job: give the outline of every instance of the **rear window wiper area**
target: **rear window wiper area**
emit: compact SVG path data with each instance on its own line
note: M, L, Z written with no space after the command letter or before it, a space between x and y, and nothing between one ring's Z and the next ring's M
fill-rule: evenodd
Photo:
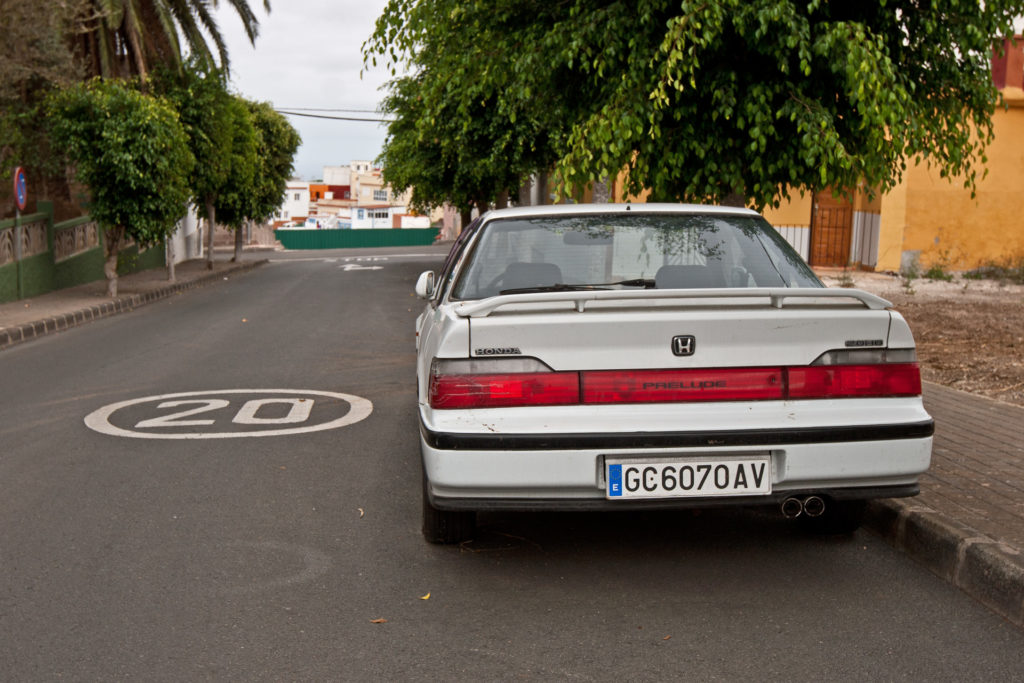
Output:
M555 292L602 290L606 290L614 286L635 287L650 289L655 288L655 280L640 278L607 283L570 284L558 283L551 285L535 286L504 289L499 292L500 295Z

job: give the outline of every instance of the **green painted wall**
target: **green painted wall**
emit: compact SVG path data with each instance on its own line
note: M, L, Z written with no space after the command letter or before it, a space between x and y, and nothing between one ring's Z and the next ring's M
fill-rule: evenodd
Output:
M30 256L18 261L8 263L0 267L0 303L19 299L19 279L21 287L21 298L35 296L53 290L52 247L53 243L52 232L52 205L47 202L39 202L39 208L44 210L38 213L23 215L17 223L23 225L43 221L47 222L47 241L48 251ZM14 227L16 223L15 219L0 220L0 229Z
M148 248L140 254L138 247L132 247L121 252L118 257L118 270L119 276L165 266L165 253L164 246L162 242Z
M60 289L90 282L103 278L103 257L102 248L95 248L60 262L54 266L54 289Z
M32 256L21 261L22 273L22 298L27 298L44 294L53 290L52 251Z
M11 263L0 266L0 303L17 300L17 263Z
M53 225L51 213L27 215L21 219L22 224L46 218L48 222L47 238L49 251L26 258L20 261L0 266L0 302L6 302L40 295L58 289L75 286L103 279L103 234L100 232L100 246L90 249L58 263L54 262L54 242L56 232L90 221L88 217L78 218ZM137 246L122 251L118 260L118 273L122 275L165 266L165 250L162 241L140 252ZM14 220L0 221L0 228L14 226ZM40 208L49 208L48 203L39 201ZM21 282L21 294L19 298L19 275Z
M277 230L274 235L286 249L325 249L412 246L432 245L439 232L439 228L425 229L358 229L336 230Z

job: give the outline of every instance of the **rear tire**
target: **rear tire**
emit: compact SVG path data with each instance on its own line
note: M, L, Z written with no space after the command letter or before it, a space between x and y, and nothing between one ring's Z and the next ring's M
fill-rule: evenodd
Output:
M827 499L824 513L817 517L800 516L804 524L813 533L825 535L849 535L856 531L864 522L867 500L841 500Z
M472 511L461 511L441 510L434 507L430 502L428 491L428 481L424 470L422 477L422 532L424 537L428 542L436 544L452 544L470 540L474 535L476 524L476 514Z

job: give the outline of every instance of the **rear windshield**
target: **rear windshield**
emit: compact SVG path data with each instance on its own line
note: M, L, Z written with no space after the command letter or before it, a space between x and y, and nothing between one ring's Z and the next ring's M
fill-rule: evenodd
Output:
M669 214L616 214L548 217L495 220L485 225L453 290L453 298L467 300L486 298L508 290L565 286L592 286L613 289L659 288L822 287L821 281L781 236L761 217Z

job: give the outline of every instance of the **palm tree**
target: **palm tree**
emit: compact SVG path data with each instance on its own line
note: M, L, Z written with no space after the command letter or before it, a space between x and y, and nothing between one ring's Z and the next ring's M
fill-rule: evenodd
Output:
M186 45L189 52L200 60L219 67L226 73L230 67L226 46L211 11L219 6L219 0L82 0L75 29L74 44L76 53L89 74L110 78L137 76L144 82L154 64L180 65L182 61L182 42ZM259 23L247 0L225 0L236 10L249 39L253 44L258 34ZM218 59L214 59L207 37L214 43ZM270 0L263 0L265 11L270 12Z

